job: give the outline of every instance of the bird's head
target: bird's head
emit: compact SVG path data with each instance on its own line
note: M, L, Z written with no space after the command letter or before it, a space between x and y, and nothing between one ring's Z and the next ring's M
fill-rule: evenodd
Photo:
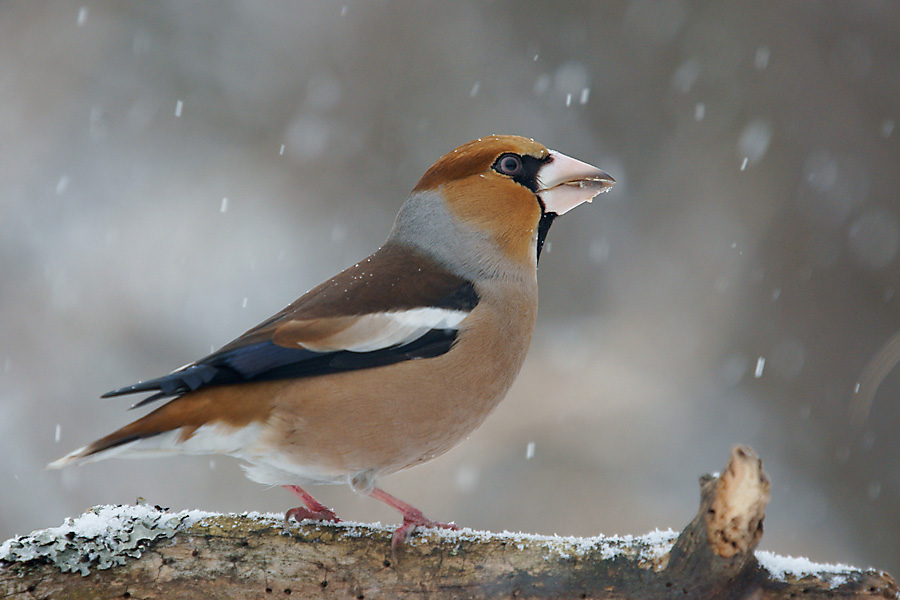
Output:
M548 229L554 218L606 191L614 184L613 178L599 169L550 149L528 138L505 135L494 135L469 142L444 155L426 171L401 209L389 239L419 247L462 275L469 275L472 269L482 276L535 266Z

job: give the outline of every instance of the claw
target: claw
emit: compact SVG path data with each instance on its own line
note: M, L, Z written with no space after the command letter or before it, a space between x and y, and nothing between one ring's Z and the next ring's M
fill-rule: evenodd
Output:
M378 488L373 488L368 495L387 504L402 514L404 522L393 532L391 546L392 557L396 563L397 557L397 551L417 527L458 530L459 526L454 523L444 523L431 520L425 517L421 511Z
M461 528L454 523L446 523L434 521L426 518L419 510L413 508L403 514L403 523L393 532L391 545L392 555L396 562L397 551L407 540L417 527L428 528L435 528L453 530L458 530Z
M342 521L336 515L333 510L326 508L319 510L312 510L302 507L295 507L287 511L284 518L285 524L285 530L289 529L289 521L292 519L299 523L304 520L308 520L324 522L338 522Z
M296 507L289 510L285 513L284 522L285 533L289 531L291 518L299 523L304 520L310 520L322 522L340 522L334 511L319 502L307 492L298 486L292 485L282 486L284 487L299 497L307 507Z

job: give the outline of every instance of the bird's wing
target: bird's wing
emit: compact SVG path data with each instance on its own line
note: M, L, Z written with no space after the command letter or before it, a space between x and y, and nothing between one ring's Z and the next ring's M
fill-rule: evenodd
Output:
M386 244L379 251L312 290L283 310L212 354L164 376L111 391L105 397L152 391L157 392L134 406L140 406L158 399L176 396L208 386L311 376L382 366L407 360L435 357L448 351L455 340L461 323L479 301L472 283L447 271L423 254L397 244Z

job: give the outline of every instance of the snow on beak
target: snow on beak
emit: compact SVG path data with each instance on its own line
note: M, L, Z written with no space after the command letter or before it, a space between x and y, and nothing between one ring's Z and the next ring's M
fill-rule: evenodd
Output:
M585 202L590 202L596 195L608 191L616 182L610 175L593 166L567 156L552 149L549 154L552 160L541 167L538 173L538 195L542 200L546 212L560 215Z

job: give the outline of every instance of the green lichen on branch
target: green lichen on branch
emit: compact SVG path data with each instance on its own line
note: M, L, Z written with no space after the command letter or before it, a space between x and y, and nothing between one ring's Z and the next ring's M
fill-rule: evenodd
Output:
M61 526L37 531L4 541L0 548L0 561L7 563L45 562L53 565L63 572L77 572L84 576L88 575L92 569L104 569L124 564L128 558L139 558L147 545L156 539L173 537L186 522L194 522L202 514L192 512L170 513L144 505L131 506L96 506L75 519L69 519Z

